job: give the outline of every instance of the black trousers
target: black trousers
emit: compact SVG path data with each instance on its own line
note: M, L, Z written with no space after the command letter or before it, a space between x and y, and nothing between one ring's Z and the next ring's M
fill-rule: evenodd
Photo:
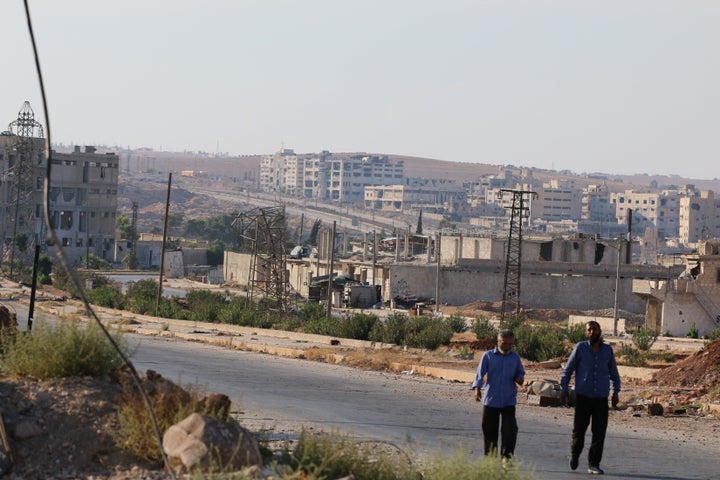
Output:
M515 405L499 408L484 406L482 416L482 428L484 439L484 454L488 455L498 450L498 432L500 429L501 441L501 446L500 453L502 457L507 458L513 456L517 438L518 429L515 411ZM502 419L502 426L500 426Z
M592 435L588 458L588 466L599 466L602 458L605 437L608 424L609 407L607 398L594 398L581 395L576 395L576 401L573 428L571 440L571 455L574 457L579 457L584 447L584 439L587 428L591 423L591 431Z

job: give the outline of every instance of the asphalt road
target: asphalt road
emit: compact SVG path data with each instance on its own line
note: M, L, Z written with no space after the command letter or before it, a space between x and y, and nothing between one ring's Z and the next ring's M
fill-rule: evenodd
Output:
M448 451L460 446L479 456L483 450L480 423L481 406L473 400L469 385L424 377L362 370L342 366L241 351L229 350L200 343L127 334L132 345L138 344L132 360L138 371L155 370L174 382L202 385L209 392L225 393L232 399L241 422L271 428L277 432L287 431L296 432L300 424L320 430L352 433L359 438L388 441L414 452ZM711 435L693 429L691 417L664 419L654 427L646 422L636 421L623 412L612 412L602 465L608 479L689 480L720 478L717 457L720 450L720 432L717 428ZM574 472L568 469L569 441L573 410L518 405L519 436L516 454L526 469L534 469L536 479L551 480L573 479L587 475L582 458L580 469ZM26 330L27 306L16 302L5 302L17 311L21 330ZM668 422L679 422L668 428Z
M285 424L299 424L351 433L360 438L380 439L408 447L411 451L448 451L456 446L472 449L474 454L481 455L480 405L473 401L468 385L422 377L363 371L347 367L247 352L227 350L202 344L151 337L132 337L140 343L132 360L139 371L156 370L170 380L205 385L208 391L224 393L240 405L240 419L256 424L261 421L268 427L281 427ZM719 479L717 457L720 447L717 436L709 441L662 430L627 424L627 417L620 412L612 412L602 468L607 472L603 478L669 480ZM533 468L538 479L555 480L571 479L587 475L582 458L580 468L573 473L567 466L572 415L571 409L543 409L521 405L517 411L520 430L516 454L527 468ZM690 422L695 420L684 418L677 421Z

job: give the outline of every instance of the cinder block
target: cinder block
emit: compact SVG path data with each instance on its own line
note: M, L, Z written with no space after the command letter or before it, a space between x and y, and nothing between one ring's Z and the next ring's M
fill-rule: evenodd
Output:
M537 395L527 395L527 403L531 405L536 405L544 407L548 406L555 407L561 406L562 404L559 398Z

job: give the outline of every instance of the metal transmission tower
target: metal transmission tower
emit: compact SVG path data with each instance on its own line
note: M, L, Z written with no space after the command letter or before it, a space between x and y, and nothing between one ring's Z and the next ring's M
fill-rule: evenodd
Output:
M277 300L279 308L285 310L287 306L288 288L288 280L286 270L286 219L285 210L284 206L256 208L244 213L240 213L232 223L232 227L240 236L242 241L247 240L251 247L251 261L250 259L248 298L252 300L257 295Z
M501 321L505 320L506 315L513 311L516 318L520 313L521 269L522 237L522 227L523 217L528 217L525 213L526 208L524 204L526 195L538 195L534 192L521 190L501 189L498 193L498 198L502 198L504 193L512 193L511 215L506 256L506 260L501 315Z
M12 275L16 247L15 242L19 235L25 234L25 251L31 251L39 240L39 235L42 230L41 226L36 224L40 218L36 217L35 211L36 205L35 192L43 187L36 184L37 168L42 168L45 148L43 127L39 122L35 121L34 114L29 102L25 101L22 108L19 112L17 120L10 123L8 129L14 140L13 145L14 154L9 155L7 164L8 168L5 174L8 184L6 195L2 200L4 211L4 220L3 229L6 243L10 249L10 271Z

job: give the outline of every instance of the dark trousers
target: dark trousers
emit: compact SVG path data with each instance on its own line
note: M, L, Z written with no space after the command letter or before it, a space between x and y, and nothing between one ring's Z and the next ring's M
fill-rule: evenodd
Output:
M518 429L515 412L515 406L509 406L498 408L488 406L484 406L482 416L482 428L484 439L484 454L488 455L498 450L498 433L499 429L502 442L500 452L501 456L507 458L513 456L517 438ZM502 419L502 426L500 426Z
M599 466L602 458L604 443L608 422L609 407L607 398L594 398L581 395L576 395L576 401L573 428L571 440L571 455L574 457L579 457L584 447L584 439L587 428L591 422L591 429L592 437L588 457L588 462L589 466Z

